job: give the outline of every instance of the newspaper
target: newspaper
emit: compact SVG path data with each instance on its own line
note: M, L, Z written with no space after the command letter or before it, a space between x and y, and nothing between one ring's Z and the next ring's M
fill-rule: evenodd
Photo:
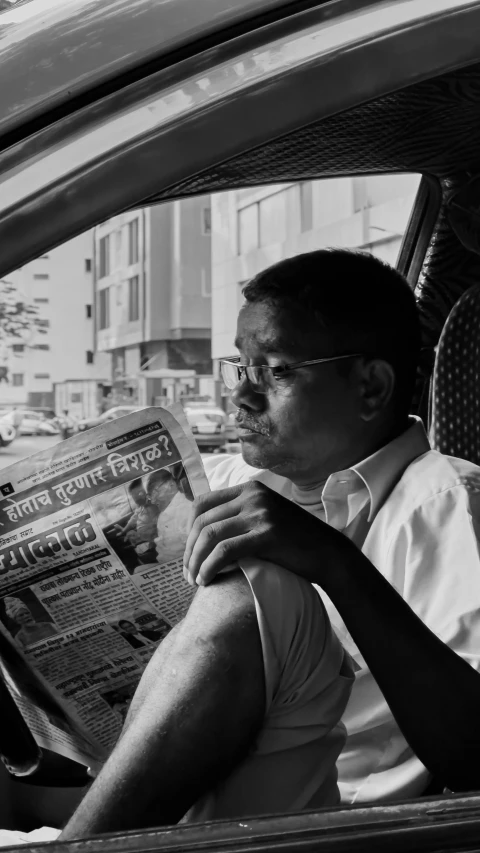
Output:
M208 490L201 458L180 404L167 409L149 408L79 434L43 452L0 471L0 653L2 670L12 693L38 744L88 766L96 773L118 737L134 692L144 669L159 643L185 614L195 591L183 580L183 555L192 498Z

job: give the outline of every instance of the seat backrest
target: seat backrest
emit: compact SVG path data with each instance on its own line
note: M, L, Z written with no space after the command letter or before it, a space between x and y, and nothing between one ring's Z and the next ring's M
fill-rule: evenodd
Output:
M460 457L480 465L480 285L475 285L463 294L454 306L446 322L439 341L433 379L431 440L433 448L445 454Z

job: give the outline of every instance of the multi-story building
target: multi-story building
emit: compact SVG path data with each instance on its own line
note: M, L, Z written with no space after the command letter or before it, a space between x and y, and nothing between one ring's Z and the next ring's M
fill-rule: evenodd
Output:
M131 401L153 404L158 396L172 398L172 391L180 384L184 392L199 391L198 377L211 376L211 249L210 198L187 200L141 209L114 217L95 229L96 348L100 352L109 352L112 357L112 402ZM146 375L157 382L145 384Z
M218 379L218 359L232 355L237 315L242 301L242 286L264 268L287 257L325 247L359 248L369 251L391 263L395 263L420 179L415 175L348 177L303 183L287 184L222 193L212 196L212 352L215 374ZM222 389L219 382L216 389L221 397Z
M103 382L107 388L110 377L110 361L108 357L94 355L93 284L93 233L89 231L35 260L5 278L13 285L20 301L36 308L38 321L19 337L3 340L0 349L0 363L4 380L0 382L0 404L55 407L55 386L69 381L90 383L98 387L100 395ZM85 410L81 391L65 398L64 406L82 417Z

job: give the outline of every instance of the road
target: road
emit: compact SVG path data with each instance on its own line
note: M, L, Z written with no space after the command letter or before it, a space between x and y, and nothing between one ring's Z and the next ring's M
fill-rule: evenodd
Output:
M0 448L0 468L8 466L22 459L35 453L53 446L60 440L60 436L18 436L8 447Z

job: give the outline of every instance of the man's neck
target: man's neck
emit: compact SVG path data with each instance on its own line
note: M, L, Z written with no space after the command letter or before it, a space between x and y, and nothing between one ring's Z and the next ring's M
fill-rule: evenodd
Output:
M402 434L411 426L412 422L407 418L402 422L375 434L369 436L367 440L360 442L353 447L340 458L336 460L336 464L332 467L315 469L312 467L288 478L298 488L304 490L322 489L326 482L331 475L351 468L368 458L393 441Z

